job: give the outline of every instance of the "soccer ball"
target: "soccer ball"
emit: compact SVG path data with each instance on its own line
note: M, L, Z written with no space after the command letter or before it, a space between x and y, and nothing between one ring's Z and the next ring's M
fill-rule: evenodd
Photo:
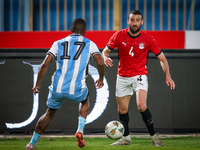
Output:
M118 121L111 121L106 125L105 130L105 134L106 134L108 138L115 140L121 138L123 136L124 132L124 126Z

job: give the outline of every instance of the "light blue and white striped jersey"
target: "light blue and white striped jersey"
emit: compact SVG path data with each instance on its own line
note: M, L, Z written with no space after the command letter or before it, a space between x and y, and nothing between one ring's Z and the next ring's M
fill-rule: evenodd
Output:
M88 72L88 65L90 57L94 58L93 57L93 55L97 53L100 54L99 50L96 44L95 43L79 34L72 34L64 38L53 43L52 47L50 49L47 54L51 54L55 59L57 57L56 67L56 71L52 77L52 83L51 85L54 91L58 93L65 93L74 95L75 94L80 94L86 87L87 89L86 83L86 79Z

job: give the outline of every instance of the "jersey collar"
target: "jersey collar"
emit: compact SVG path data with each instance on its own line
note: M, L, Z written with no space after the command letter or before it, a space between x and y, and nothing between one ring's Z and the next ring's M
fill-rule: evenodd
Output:
M81 34L77 34L73 33L69 36L83 36Z
M142 34L140 33L136 36L131 36L129 32L127 30L128 35L132 38L136 38L140 36Z

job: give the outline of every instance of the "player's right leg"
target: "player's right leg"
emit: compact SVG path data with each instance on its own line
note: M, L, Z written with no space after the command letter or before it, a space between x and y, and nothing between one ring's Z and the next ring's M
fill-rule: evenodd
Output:
M86 121L86 118L89 111L89 97L87 96L86 100L82 101L79 105L79 113L78 124L78 128L76 133L75 136L77 140L77 144L79 147L83 147L85 146L85 142L83 136L84 129Z
M132 95L126 95L128 96L121 97L117 97L118 109L119 117L120 121L123 125L125 130L124 133L123 138L118 141L114 143L110 144L113 145L129 145L131 142L130 134L129 129L129 120L128 107L131 96Z
M79 107L79 116L85 118L87 117L89 110L90 105L89 100L89 94L84 101L80 102Z
M118 110L120 122L122 123L125 129L125 131L123 137L123 138L116 142L110 145L128 145L132 142L131 141L129 130L129 119L128 108L131 96L133 95L133 90L131 85L132 83L132 78L126 78L118 76L117 75L116 88L116 97L118 105Z
M86 118L88 114L90 105L89 102L89 97L88 90L85 90L81 95L80 99L81 98L82 99L84 98L85 100L80 102L79 106L79 110L78 125L77 131L75 135L75 136L77 140L77 144L80 148L85 146L85 142L83 137L84 129L86 121Z

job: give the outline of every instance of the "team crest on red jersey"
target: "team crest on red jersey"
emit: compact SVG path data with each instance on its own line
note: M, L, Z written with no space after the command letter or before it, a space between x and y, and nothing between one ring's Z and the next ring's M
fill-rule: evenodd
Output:
M144 49L145 43L139 43L139 47L140 49Z

